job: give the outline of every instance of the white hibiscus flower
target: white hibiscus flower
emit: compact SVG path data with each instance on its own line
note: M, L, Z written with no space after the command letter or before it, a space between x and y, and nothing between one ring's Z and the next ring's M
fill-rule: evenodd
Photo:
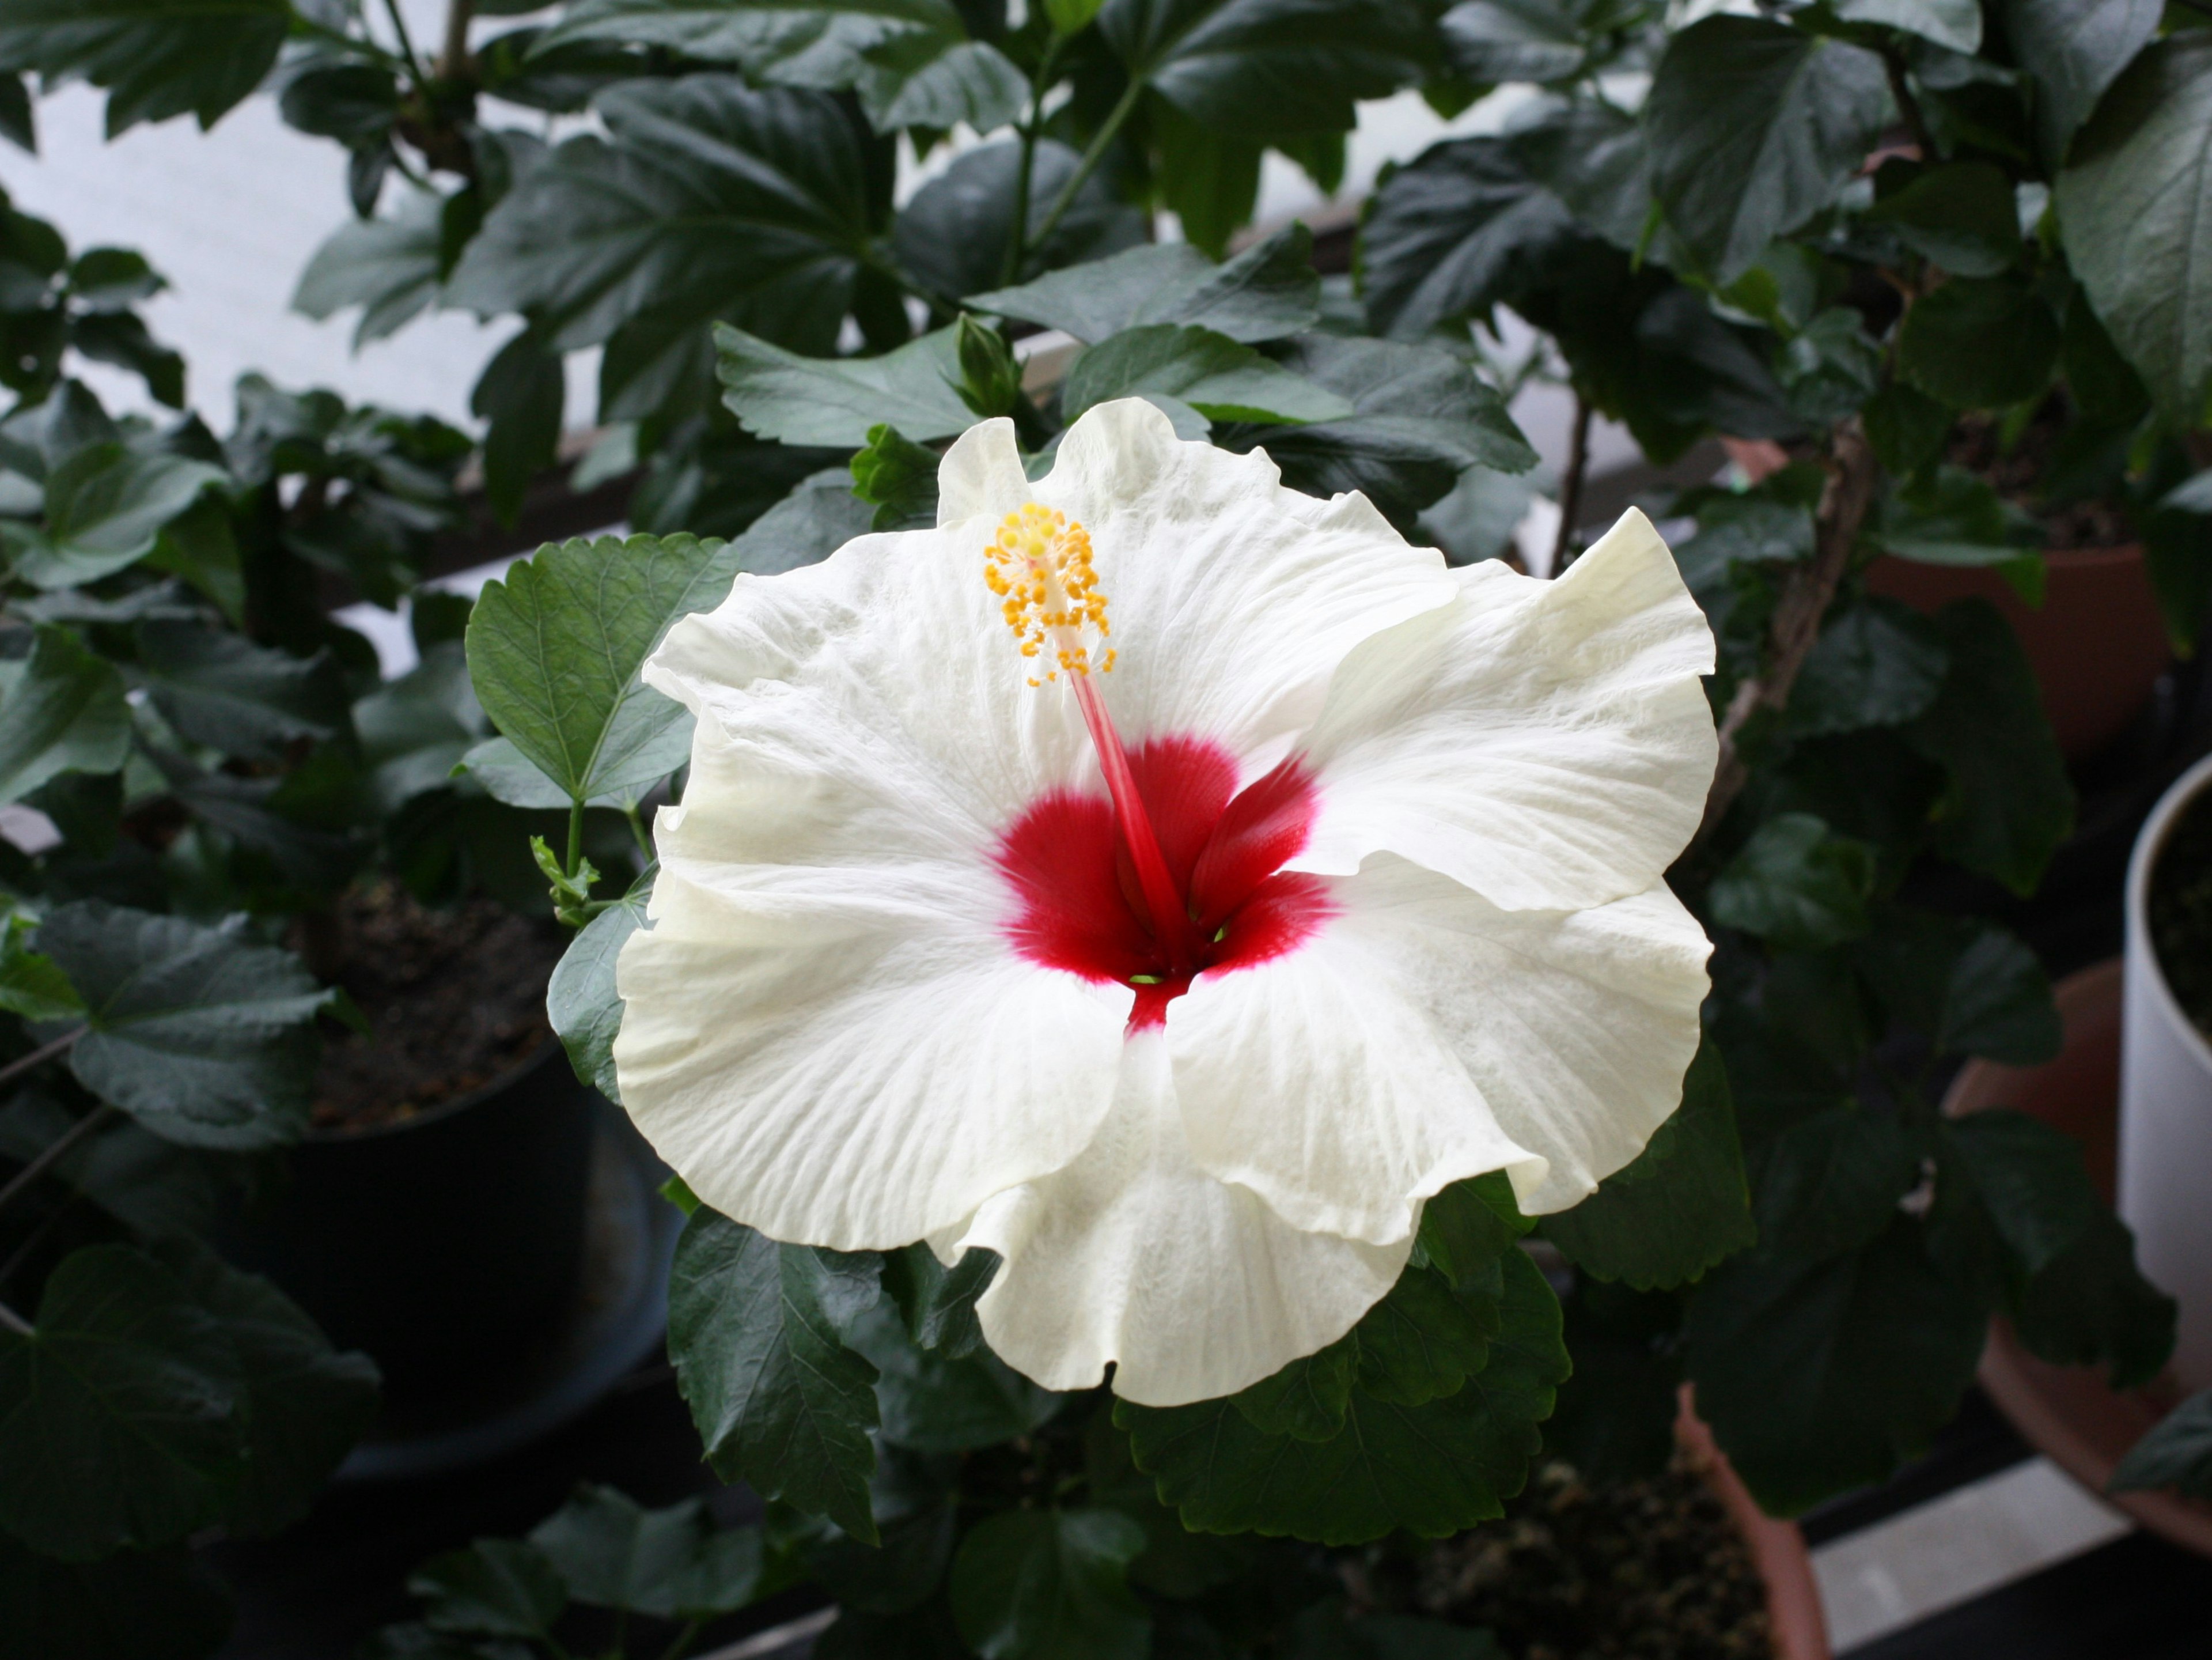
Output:
M776 1239L857 1250L927 1239L945 1260L986 1246L1005 1260L979 1310L993 1350L1045 1386L1092 1386L1111 1361L1121 1395L1163 1407L1233 1393L1336 1339L1391 1286L1408 1256L1423 1200L1459 1178L1503 1170L1529 1213L1568 1207L1633 1157L1674 1108L1698 1038L1709 944L1661 878L1698 823L1717 755L1700 677L1714 666L1711 635L1650 523L1633 511L1554 583L1410 546L1356 493L1322 502L1283 488L1269 459L1178 441L1161 412L1133 399L1092 409L1067 432L1048 477L1029 481L1006 420L970 429L943 459L937 529L860 537L816 567L738 582L723 606L677 624L644 676L698 716L686 800L660 813L652 921L620 958L619 1087L643 1134L707 1203Z

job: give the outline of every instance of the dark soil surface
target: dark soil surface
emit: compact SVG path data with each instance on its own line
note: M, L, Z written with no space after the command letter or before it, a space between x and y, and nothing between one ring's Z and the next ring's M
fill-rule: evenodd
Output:
M2212 1038L2212 789L2199 794L2180 815L2161 848L2151 874L2147 905L2148 924L2160 966L2181 1008L2206 1036Z
M1563 1464L1540 1468L1504 1518L1428 1548L1416 1561L1410 1609L1490 1630L1510 1660L1771 1660L1772 1647L1764 1586L1747 1548L1702 1479L1684 1464L1652 1481L1593 1487Z
M2138 539L2124 514L2114 504L2100 500L2048 503L2040 497L2042 481L2051 473L2053 452L2063 434L2063 407L2055 400L2033 420L2008 449L2003 446L1998 423L1987 416L1971 414L1960 418L1945 459L1987 479L2004 498L2027 509L2042 523L2048 550L2094 550L2129 545Z
M520 917L484 898L437 909L421 905L396 884L386 881L351 892L337 906L327 946L328 975L349 993L368 1018L372 1036L326 1027L324 1055L314 1084L313 1122L325 1129L362 1128L400 1122L477 1088L522 1062L552 1036L544 1011L545 988L562 946L550 923Z

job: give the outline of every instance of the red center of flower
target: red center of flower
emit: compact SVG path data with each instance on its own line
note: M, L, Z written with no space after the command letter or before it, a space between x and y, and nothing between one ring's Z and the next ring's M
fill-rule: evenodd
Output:
M1010 934L1018 951L1030 962L1135 988L1131 1030L1164 1025L1168 1002L1186 991L1196 973L1248 966L1285 953L1311 935L1333 912L1326 883L1280 867L1304 847L1317 805L1312 780L1294 758L1238 792L1237 763L1219 745L1189 736L1157 739L1125 753L1110 736L1100 751L1112 789L1106 794L1058 790L1036 801L1005 831L995 860L1022 903Z

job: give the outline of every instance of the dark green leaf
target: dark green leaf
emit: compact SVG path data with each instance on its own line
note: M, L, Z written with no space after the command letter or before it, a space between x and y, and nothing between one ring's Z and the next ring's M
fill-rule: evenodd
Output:
M1955 53L1972 54L1980 47L1983 37L1982 16L1977 0L1838 0L1836 9L1838 16L1850 22L1884 26L1911 33Z
M183 1145L246 1150L295 1140L307 1124L308 1089L319 1049L313 1019L327 997L291 952L245 943L237 927L210 927L88 899L50 912L40 928L37 945L67 976L88 1005L89 1032L70 1051L71 1067L86 1089L128 1111L149 1130Z
M2073 164L2059 175L2054 195L2074 268L2117 345L2142 375L2166 419L2179 429L2200 421L2212 372L2212 332L2203 323L2212 310L2212 257L2202 229L2212 215L2212 35L2191 28L2152 45L2114 84L2075 145Z
M985 1348L975 1304L994 1278L1001 1262L994 1251L970 1248L951 1268L943 1265L927 1245L918 1243L884 1256L883 1283L899 1305L909 1336L924 1349L937 1350L951 1358L962 1358Z
M1264 146L1251 137L1200 125L1164 100L1149 101L1149 125L1157 158L1155 175L1161 205L1177 217L1188 240L1210 258L1223 258L1233 234L1251 219L1257 201Z
M1343 420L1356 413L1350 401L1285 369L1251 348L1202 328L1161 324L1127 330L1084 352L1069 371L1062 392L1062 411L1071 422L1095 404L1128 396L1158 393L1182 402L1212 420L1274 424Z
M1510 1250L1498 1259L1505 1286L1500 1334L1490 1341L1488 1364L1455 1393L1412 1408L1379 1402L1356 1384L1347 1402L1344 1432L1322 1443L1264 1433L1226 1400L1162 1409L1118 1403L1115 1419L1130 1432L1137 1465L1158 1480L1161 1498L1178 1508L1187 1526L1200 1531L1285 1534L1331 1544L1365 1542L1400 1528L1432 1537L1455 1532L1502 1512L1503 1499L1519 1490L1540 1438L1535 1425L1550 1413L1556 1386L1570 1371L1556 1298L1525 1253Z
M193 622L154 619L139 624L135 635L140 666L161 714L182 738L239 757L270 761L281 760L293 742L329 737L345 726L347 699L337 666L326 651L307 659L256 644L240 634Z
M691 721L685 709L638 680L639 666L676 617L718 602L731 581L724 543L684 536L635 537L549 544L482 591L465 636L471 678L483 707L504 735L572 799L586 800L617 790L644 788L683 764L689 755Z
M1143 1660L1151 1651L1151 1618L1126 1584L1126 1570L1146 1544L1142 1527L1121 1513L1102 1509L1002 1511L970 1529L953 1561L951 1601L962 1635L983 1660Z
M1912 305L1899 331L1898 362L1901 373L1921 390L1957 409L1999 408L2033 398L2045 388L2057 360L2061 337L2057 319L2032 286L2016 279L1960 277L1948 282Z
M108 773L119 769L129 753L131 727L122 678L112 666L86 649L68 629L43 623L36 628L29 655L0 699L0 802L15 801L62 773Z
M0 1623L0 1660L201 1660L217 1648L231 1627L233 1602L225 1587L182 1547L157 1552L121 1552L88 1564L69 1564L33 1553L0 1535L0 1604L9 1617Z
M661 1510L646 1510L615 1488L586 1483L554 1514L531 1531L528 1542L555 1568L573 1602L669 1619L707 1618L750 1602L759 1586L762 1567L760 1535L757 1529L712 1532L701 1501L692 1499Z
M1934 844L1942 854L2024 895L2033 889L2052 853L2073 830L2075 799L2031 669L2009 626L1987 602L1964 599L1946 606L1936 620L1944 634L1952 666L1936 705L1905 730L1914 748L1946 768L1951 781L1934 825Z
M1856 605L1830 622L1806 660L1791 690L1786 713L1791 735L1806 738L1905 723L1924 713L1940 692L1949 664L1941 634L1917 611L1877 597Z
M1255 1428L1268 1435L1285 1435L1305 1441L1328 1441L1341 1432L1355 1375L1359 1371L1364 1345L1350 1334L1312 1355L1296 1359L1275 1373L1230 1398ZM1484 1350L1489 1332L1477 1332L1473 1345L1479 1356ZM1455 1306L1449 1312L1455 1321L1460 1316Z
M1503 1172L1494 1172L1450 1184L1426 1201L1422 1209L1417 1240L1419 1253L1456 1286L1486 1268L1536 1225L1519 1212L1509 1181Z
M855 1321L848 1335L851 1346L878 1371L877 1397L884 1440L923 1452L963 1452L1028 1435L1058 1411L1062 1397L1024 1378L983 1348L956 1359L942 1350L924 1349L909 1335L897 1303L887 1298Z
M423 1618L434 1630L499 1637L542 1637L567 1605L568 1596L561 1575L544 1554L530 1543L509 1539L479 1539L469 1547L434 1558L408 1577L407 1590L424 1602Z
M1954 1414L1984 1341L1985 1306L1978 1298L1946 1277L1929 1250L1924 1224L1895 1213L1883 1234L1860 1250L1816 1262L1764 1250L1722 1266L1706 1277L1692 1297L1686 1335L1688 1370L1697 1386L1697 1407L1752 1492L1771 1514L1791 1515L1841 1490L1883 1479L1898 1463L1924 1450L1935 1432Z
M1753 1243L1757 1233L1724 1064L1718 1047L1708 1041L1693 1060L1684 1079L1682 1104L1638 1158L1573 1208L1544 1219L1544 1233L1572 1263L1601 1280L1620 1281L1639 1290L1677 1286L1697 1278L1723 1258Z
M1329 1598L1310 1605L1289 1622L1278 1652L1281 1660L1507 1660L1491 1632L1410 1614L1350 1614L1341 1599Z
M289 0L12 0L0 17L0 68L36 70L52 85L82 78L109 92L105 125L111 139L140 121L161 121L190 112L207 129L257 87L275 63L292 20Z
M487 364L471 394L471 410L489 423L482 447L486 497L501 523L512 526L520 510L524 492L534 477L554 463L563 419L565 379L561 355L548 350L533 331L526 330L509 341Z
M397 76L386 66L359 60L310 58L286 78L277 102L285 124L310 135L337 139L351 149L383 143L399 117L403 95Z
M2002 0L2005 33L2017 61L2034 82L2037 94L2033 101L2036 132L2045 161L2053 167L2064 160L2070 138L2094 109L2105 90L2157 33L2163 8L2159 0Z
M2019 214L2012 180L1990 161L1970 161L1938 167L1916 176L1895 193L1882 198L1869 216L1888 226L1902 242L1935 264L1961 277L1993 277L2010 268L2020 250ZM1978 28L1979 12L1972 11Z
M1896 1020L1920 1032L1941 1053L1977 1055L2014 1067L2039 1065L2057 1055L2063 1035L2047 978L2034 954L2024 943L1996 924L1975 919L1946 917L1893 906L1882 909L1875 933L1856 952L1857 964Z
M1186 243L1146 244L1040 277L1022 286L976 295L969 301L975 309L1062 330L1079 340L1095 344L1129 328L1154 324L1193 325L1248 344L1297 334L1316 321L1320 281L1310 266L1311 233L1297 222L1218 266Z
M1544 1426L1545 1449L1591 1482L1647 1480L1664 1473L1675 1454L1680 1368L1676 1349L1681 1315L1680 1297L1664 1293L1642 1293L1584 1278L1565 1303L1566 1343L1574 1360L1574 1375L1560 1388L1555 1415Z
M1946 406L1898 381L1883 386L1864 407L1863 417L1866 433L1885 469L1899 477L1914 473L1937 459L1953 422L1952 413Z
M1850 1102L1814 1112L1764 1140L1753 1162L1758 1231L1768 1251L1806 1262L1824 1261L1859 1249L1884 1233L1898 1213L1899 1202L1920 1178L1920 1164L1911 1140L1895 1120Z
M1790 812L1765 821L1714 879L1708 893L1711 914L1722 924L1751 932L1789 949L1818 950L1857 937L1868 927L1867 903L1873 892L1875 873L1873 851L1864 843L1833 834L1823 821L1809 814Z
M1588 54L1576 7L1550 0L1462 0L1445 12L1439 24L1448 59L1462 76L1473 82L1550 82L1571 76L1584 65Z
M34 115L28 88L21 74L0 76L0 133L25 151L35 155L37 150Z
M62 460L46 480L46 522L37 526L14 520L0 521L0 543L13 560L15 575L35 587L50 589L91 582L129 566L154 550L161 527L189 508L207 487L227 478L222 469L206 463L167 453L144 453L109 441L91 444Z
M1715 15L1672 36L1657 68L1644 113L1655 187L1673 229L1718 283L1729 283L1759 259L1776 236L1796 229L1831 201L1863 163L1889 117L1890 103L1883 64L1873 52L1763 18Z
M1012 141L981 144L960 155L944 173L924 185L898 216L892 242L901 265L927 289L951 301L995 287L1006 280L1021 147ZM1081 185L1069 209L1042 246L1032 248L1024 276L1110 254L1145 240L1144 216L1115 194L1100 170ZM1059 195L1081 166L1077 151L1052 139L1040 140L1032 161L1027 234L1033 242Z
M866 446L854 454L851 465L854 496L878 507L872 523L874 529L886 531L934 526L937 518L939 454L906 438L893 427L880 425L870 429Z
M670 1353L711 1463L726 1480L744 1479L763 1494L828 1517L854 1536L872 1543L878 1537L866 1486L876 1461L868 1435L878 1423L873 1365L845 1345L842 1334L872 1306L879 1295L875 1257L848 1257L777 1243L703 1208L693 1216L679 1242L670 1290Z
M87 1563L127 1545L161 1545L179 1540L222 1515L240 1482L235 1356L225 1334L175 1274L138 1250L100 1244L71 1253L47 1279L31 1335L0 1329L0 1526L46 1555Z
M939 329L879 357L807 358L726 325L714 331L725 403L750 432L787 443L860 448L876 426L890 425L916 443L946 438L964 430L976 420L957 392L960 377L955 328Z
M2130 1449L2115 1469L2108 1487L2114 1492L2172 1487L2195 1499L2212 1498L2212 1389L2192 1395Z
M611 1046L619 1032L624 1005L616 988L616 965L623 944L643 923L658 866L650 867L635 880L620 901L592 918L569 945L550 979L546 1000L548 1019L562 1040L578 1078L612 1101L621 1100Z
M293 308L319 321L354 304L362 308L353 337L356 349L391 334L429 307L439 296L446 270L443 243L444 200L430 192L410 189L403 192L395 211L389 217L357 219L344 223L319 246L303 271L290 302Z
M507 1639L476 1639L434 1631L424 1625L411 1623L384 1627L362 1645L356 1653L356 1660L534 1660L533 1651L524 1645Z
M379 1371L365 1354L337 1351L311 1319L267 1280L231 1268L204 1247L181 1238L162 1243L158 1252L230 1343L236 1372L236 1421L243 1450L242 1479L225 1518L234 1534L259 1536L298 1520L368 1426L378 1403Z
M2004 501L1988 481L1962 468L1946 464L1903 484L1882 503L1866 532L1866 540L1884 551L1917 562L1960 566L1995 566L2010 580L2026 565L2040 573L2040 556L2034 546L2040 530L2023 509Z
M1493 1263L1455 1286L1437 1271L1408 1266L1387 1295L1366 1312L1357 1326L1357 1384L1364 1395L1385 1403L1414 1408L1451 1394L1486 1365L1488 1342L1500 1332L1503 1272ZM1316 1440L1328 1438L1309 1433L1300 1438ZM1341 1425L1341 1410L1331 1414Z

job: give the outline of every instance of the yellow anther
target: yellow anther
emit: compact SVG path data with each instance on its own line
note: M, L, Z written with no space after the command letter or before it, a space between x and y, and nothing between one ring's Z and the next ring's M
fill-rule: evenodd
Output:
M1082 526L1060 512L1030 502L1006 517L985 553L985 581L990 592L1002 599L1001 613L1025 658L1038 659L1048 643L1056 669L1042 678L1055 681L1060 671L1078 676L1111 671L1115 654L1109 649L1095 666L1082 631L1093 629L1102 641L1109 633L1106 597L1098 591L1089 536Z

